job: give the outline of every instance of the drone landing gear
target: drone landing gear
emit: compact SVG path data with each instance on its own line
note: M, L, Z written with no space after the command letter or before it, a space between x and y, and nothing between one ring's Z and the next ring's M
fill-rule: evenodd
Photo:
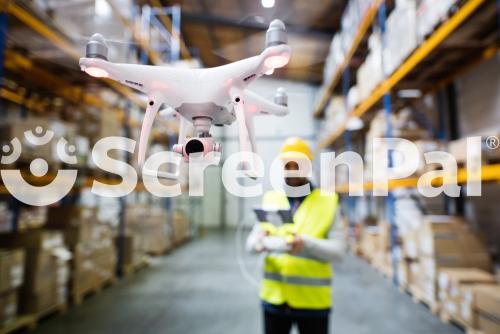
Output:
M231 93L231 97L234 104L234 107L239 129L239 135L240 151L243 156L243 167L247 176L253 179L257 179L256 163L254 155L251 153L256 153L255 135L253 125L253 116L245 111L244 101L242 97L241 91L237 90Z

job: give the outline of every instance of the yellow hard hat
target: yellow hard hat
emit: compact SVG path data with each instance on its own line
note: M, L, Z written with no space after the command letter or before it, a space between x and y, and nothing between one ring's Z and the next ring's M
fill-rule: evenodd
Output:
M280 151L280 159L284 160L289 159L293 159L302 158L304 154L308 159L312 161L314 157L312 151L309 146L303 138L297 137L288 137L285 141Z

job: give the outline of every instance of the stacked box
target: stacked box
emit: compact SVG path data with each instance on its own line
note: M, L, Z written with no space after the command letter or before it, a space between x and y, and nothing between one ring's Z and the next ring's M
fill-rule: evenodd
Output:
M35 229L43 227L45 225L47 216L47 207L20 207L19 214L17 222L18 231L25 231L31 229Z
M376 248L376 252L373 258L373 265L380 271L389 277L392 277L393 273L392 261L391 250L391 229L389 224L385 223L380 223L378 226L378 240Z
M389 75L399 66L416 47L418 45L417 26L416 20L417 18L417 6L415 0L397 0L395 9L391 13L387 19L386 26L386 39L387 43L384 55L384 72Z
M426 216L424 219L424 224L422 228L418 233L418 248L420 272L414 283L414 288L416 288L426 301L434 303L438 301L438 292L437 279L438 273L441 268L476 268L488 271L491 269L491 261L484 240L476 233L468 229L465 221L457 217L445 216Z
M441 312L444 317L452 319L458 323L470 328L477 328L477 319L473 311L473 304L474 300L473 295L474 287L480 284L496 284L495 277L486 271L474 268L448 268L439 270L438 284L439 290L439 299L441 306Z
M0 233L9 232L11 232L12 226L12 214L7 203L5 202L0 202Z
M398 282L401 287L406 288L414 284L415 284L415 280L419 273L420 269L418 261L412 260L413 259L401 258L398 264Z
M18 290L11 290L0 294L0 331L4 325L5 326L11 323L16 319L18 307Z
M92 144L101 139L111 136L119 136L121 133L121 127L122 125L118 113L109 110L100 112L98 116L94 118L92 115L87 115L88 119L80 123L79 133L90 140Z
M172 219L173 239L173 243L177 244L181 243L187 240L191 237L191 223L187 216L181 211L177 210L178 211L174 211Z
M495 334L500 333L500 288L499 284L494 286L477 288L475 294L475 310L478 314L478 327L481 332L485 334Z
M9 248L22 248L25 252L26 259L24 273L24 283L20 292L20 311L23 313L38 314L47 312L59 307L66 305L67 295L67 285L69 277L69 269L68 265L71 255L63 243L63 235L58 232L39 229L22 233L13 233L0 235L0 243Z
M91 208L82 206L69 205L65 206L49 208L47 227L53 229L60 231L64 234L65 242L73 254L73 259L71 263L72 278L70 284L71 297L76 298L95 288L100 287L103 283L111 281L115 278L117 259L116 250L114 246L112 229L107 225L100 223L97 218L95 208Z
M22 249L14 249L10 250L4 249L0 249L0 328L14 321L16 317L18 308L18 302L17 297L19 288L22 286L24 279L24 266L25 254Z
M148 205L128 205L126 209L125 220L127 232L135 237L138 244L138 248L145 254L152 254L156 255L161 254L168 250L171 246L170 238L167 235L167 214L165 210L161 208ZM139 253L137 256L141 256Z
M364 257L369 261L373 261L375 255L379 249L379 232L377 227L369 226L371 227L364 227L362 232L361 241L361 251Z
M417 33L418 39L421 43L433 31L435 27L447 17L447 14L450 9L458 0L420 0L419 5L417 11Z

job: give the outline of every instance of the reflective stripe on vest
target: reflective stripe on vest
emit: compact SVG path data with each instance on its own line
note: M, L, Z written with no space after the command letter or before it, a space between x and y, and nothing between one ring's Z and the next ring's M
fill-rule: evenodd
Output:
M263 300L271 304L280 305L286 303L293 308L312 309L325 309L331 307L331 280L333 273L331 264L316 260L301 254L294 256L287 254L270 254L265 258L264 269L264 276L262 282L260 295ZM279 235L284 236L294 232L298 234L310 236L321 239L326 237L334 218L338 200L337 195L321 196L320 190L316 189L308 196L304 200L297 210L293 218L294 224L286 224L279 228L262 225L265 230L272 235ZM289 209L289 203L285 194L281 192L269 192L264 195L263 206L272 207L280 209Z
M318 286L325 286L330 287L331 283L331 279L329 278L321 279L323 278L314 278L298 276L285 276L275 273L264 273L264 278L270 280L278 281L289 284L301 285Z

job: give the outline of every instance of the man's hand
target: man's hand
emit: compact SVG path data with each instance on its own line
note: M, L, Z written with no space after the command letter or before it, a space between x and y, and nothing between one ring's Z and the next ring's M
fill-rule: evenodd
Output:
M267 251L266 250L263 244L263 240L265 237L270 235L271 234L267 231L262 231L258 237L257 241L255 245L255 250L257 253L261 253L265 251Z
M302 252L304 248L304 239L301 237L297 235L295 235L293 240L290 243L289 241L290 248L289 253L293 255L296 255Z

